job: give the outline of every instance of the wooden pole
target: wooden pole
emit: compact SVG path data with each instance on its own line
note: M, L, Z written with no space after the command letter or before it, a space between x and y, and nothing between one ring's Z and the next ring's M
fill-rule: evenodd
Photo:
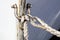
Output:
M24 15L22 18L22 15L24 11L23 8L24 10L23 6L25 6L21 4L24 4L23 0L18 0L18 7L17 4L15 4L11 7L14 8L14 12L15 16L18 20L17 25L17 40L24 40L24 30L23 32L24 28L23 30L24 24L22 23L24 20Z
M24 40L24 32L23 29L24 31L23 27L24 27L21 21L24 19L19 19L18 21L18 25L17 28L18 26L17 31L17 40ZM18 0L18 17L20 18L21 17L23 13L21 12L23 12L23 8L22 4L23 0Z
M26 0L18 0L18 17L19 17L19 20L18 20L18 26L17 26L18 28L17 28L17 40L25 40L25 38L24 38L24 33L26 33L24 32L24 27L26 27L27 26L26 23L23 23L24 22L25 9L26 9ZM21 18L21 19L20 19ZM26 26L25 25L26 25Z
M27 27L27 21L25 21L26 19L25 19L25 13L26 13L26 0L18 0L18 7L17 4L15 4L11 7L14 8L14 13L16 18L18 19L18 22L17 22L17 40L28 40L28 27ZM24 21L25 21L25 22Z

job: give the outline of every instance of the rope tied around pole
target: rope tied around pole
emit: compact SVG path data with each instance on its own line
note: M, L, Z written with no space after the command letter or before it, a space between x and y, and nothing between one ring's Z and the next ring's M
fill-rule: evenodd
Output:
M50 33L57 36L58 37L60 37L60 31L57 30L51 27L40 19L41 18L35 17L33 18L41 24L36 24L34 20L31 20L30 23L37 28L41 28ZM32 16L31 16L32 18L34 17Z
M57 37L60 37L60 31L55 30L55 29L49 26L49 25L42 21L41 19L35 16L33 16L29 14L31 13L30 7L31 8L31 4L30 3L27 3L27 6L25 2L26 0L24 0L22 1L22 0L19 0L19 3L17 8L17 5L15 4L11 7L14 8L14 11L15 13L14 14L15 14L15 16L18 19L18 22L19 23L17 29L18 32L17 32L17 40L28 40L28 37L29 35L28 35L28 28L27 25L28 23L27 22L30 22L32 25L37 28L41 28L44 29L46 31L54 35L56 35ZM27 9L28 14L24 14ZM22 11L20 11L21 8L20 8L20 6L22 7ZM37 22L38 20L39 24L34 23ZM22 14L21 16L20 14ZM20 3L20 2L22 2ZM27 8L25 9L25 8ZM25 4L24 3L25 3ZM22 6L21 5L22 5ZM26 5L26 6L25 5ZM24 15L23 14L24 14Z

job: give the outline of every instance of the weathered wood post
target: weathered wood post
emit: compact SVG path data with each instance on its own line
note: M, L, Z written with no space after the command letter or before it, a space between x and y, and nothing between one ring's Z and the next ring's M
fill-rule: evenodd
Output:
M25 11L27 10L25 10L26 8L26 0L18 0L18 4L19 5L15 4L11 7L14 8L14 12L15 16L18 20L17 29L17 40L24 40L24 28L23 28L25 24L23 24Z

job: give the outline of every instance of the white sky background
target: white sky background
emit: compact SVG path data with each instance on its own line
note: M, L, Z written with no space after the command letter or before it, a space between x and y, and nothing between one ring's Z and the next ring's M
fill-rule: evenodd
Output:
M16 40L16 19L14 15L14 11L11 7L11 5L14 5L12 4L17 3L17 0L0 0L0 40Z

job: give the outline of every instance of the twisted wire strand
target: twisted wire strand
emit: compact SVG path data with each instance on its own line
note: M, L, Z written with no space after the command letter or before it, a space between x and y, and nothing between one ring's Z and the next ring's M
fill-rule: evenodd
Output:
M25 22L24 25L24 40L28 40L28 35L29 37L28 33L28 29L27 22Z
M17 40L28 40L28 29L27 22L28 21L24 22L24 16L22 16L21 20L22 21L18 23L17 30ZM23 29L23 30L22 31L22 29Z
M41 28L50 33L57 36L58 37L60 37L60 31L57 30L51 27L40 19L41 18L35 17L36 20L40 23L42 24L36 24L33 20L32 22L32 19L30 23L34 26L38 28Z
M23 40L23 30L21 29L22 27L22 25L19 21L17 24L17 40Z

